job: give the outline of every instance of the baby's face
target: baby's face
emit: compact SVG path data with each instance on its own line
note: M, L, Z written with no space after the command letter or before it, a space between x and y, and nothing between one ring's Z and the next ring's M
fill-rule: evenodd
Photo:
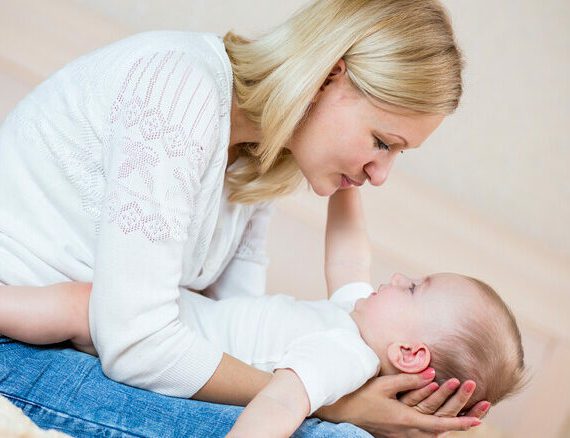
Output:
M428 342L438 335L457 327L465 313L480 310L481 300L475 286L464 277L456 274L435 274L414 280L401 274L394 274L388 284L382 284L368 297L356 301L353 316L366 342L381 349L394 341L417 341Z

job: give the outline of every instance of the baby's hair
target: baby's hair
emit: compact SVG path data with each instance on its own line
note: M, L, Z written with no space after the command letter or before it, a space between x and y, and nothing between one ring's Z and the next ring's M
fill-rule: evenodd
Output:
M476 287L486 305L485 313L473 312L467 315L459 327L451 333L445 335L429 346L432 358L430 365L436 370L436 381L440 384L449 379L455 377L461 381L474 380L477 385L476 389L469 402L463 410L467 410L479 401L486 400L494 404L520 391L525 385L527 381L521 335L513 313L492 287L476 278L463 276Z

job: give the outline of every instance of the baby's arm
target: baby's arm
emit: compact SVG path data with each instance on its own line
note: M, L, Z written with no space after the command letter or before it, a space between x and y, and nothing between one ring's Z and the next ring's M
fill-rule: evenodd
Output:
M310 412L310 402L303 384L295 372L290 369L277 369L267 386L258 393L246 407L227 436L231 438L248 437L256 438L277 437L288 437L292 435Z
M359 191L356 187L343 190L339 190L329 198L326 232L325 253L325 270L328 293L329 298L335 290L348 283L355 282L365 282L370 283L371 252L369 240L366 230Z
M16 340L33 344L50 344L70 340L77 349L96 356L89 333L88 310L91 283L68 282L42 287L16 286L0 286L0 334L10 337Z

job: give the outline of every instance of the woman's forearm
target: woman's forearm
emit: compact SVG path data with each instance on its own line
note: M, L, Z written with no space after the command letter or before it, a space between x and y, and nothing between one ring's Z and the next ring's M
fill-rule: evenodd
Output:
M225 353L224 353L221 362L215 372L205 385L197 392L192 397L192 399L210 402L245 406L268 384L272 377L271 373L265 372L257 369Z

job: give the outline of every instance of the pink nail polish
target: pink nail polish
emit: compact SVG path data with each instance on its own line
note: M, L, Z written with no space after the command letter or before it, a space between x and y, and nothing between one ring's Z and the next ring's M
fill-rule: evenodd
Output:
M439 389L439 384L435 382L433 382L429 385L428 385L430 390L433 391L437 391L435 390Z
M452 380L447 383L449 389L454 390L455 390L460 386L460 382L457 380Z
M489 402L485 402L481 404L481 412L484 413L488 411L491 405Z
M476 427L480 425L481 423L481 421L477 419L476 419L472 421L471 426L472 427Z
M435 370L432 368L428 368L420 374L424 380L430 380L434 378L435 376Z
M476 386L475 382L469 381L464 384L464 389L465 391L470 393L474 391Z

